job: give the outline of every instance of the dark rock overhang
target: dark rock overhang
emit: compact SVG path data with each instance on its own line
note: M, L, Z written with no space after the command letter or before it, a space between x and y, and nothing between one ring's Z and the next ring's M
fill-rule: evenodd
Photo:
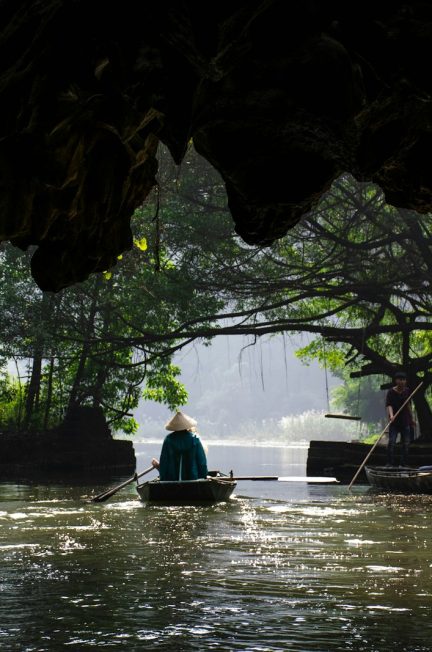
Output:
M38 245L31 264L34 277L42 289L57 290L113 265L120 253L131 246L130 217L152 189L157 168L156 151L159 140L168 146L176 162L180 162L191 137L197 150L217 168L224 179L237 232L249 243L266 244L285 234L344 171L381 185L390 203L423 212L432 210L432 178L429 161L431 138L431 88L432 8L430 2L368 1L259 1L157 2L82 0L4 0L0 6L0 173L0 238L23 248Z

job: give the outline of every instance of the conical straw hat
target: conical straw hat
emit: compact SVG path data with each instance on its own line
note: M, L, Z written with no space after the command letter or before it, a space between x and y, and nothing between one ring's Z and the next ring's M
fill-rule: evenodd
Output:
M175 431L188 430L193 427L197 425L197 423L194 419L183 413L179 411L170 421L166 423L165 428L170 431Z

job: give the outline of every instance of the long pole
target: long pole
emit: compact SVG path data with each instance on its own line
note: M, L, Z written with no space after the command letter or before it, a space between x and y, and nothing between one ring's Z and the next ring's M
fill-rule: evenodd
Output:
M392 419L388 422L383 430L380 434L377 440L370 450L355 474L350 483L347 490L351 490L351 488L364 466L376 447L389 426L394 420L418 390L422 386L424 381L419 383L419 384L408 397L394 415Z

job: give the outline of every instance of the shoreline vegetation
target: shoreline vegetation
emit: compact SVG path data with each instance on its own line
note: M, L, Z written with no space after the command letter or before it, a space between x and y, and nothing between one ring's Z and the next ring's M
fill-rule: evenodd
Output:
M277 441L272 441L270 440L266 442L256 441L251 441L231 439L218 439L202 438L202 442L204 446L223 446L250 447L275 448L308 449L310 442L308 441L288 442L288 443ZM164 439L133 439L132 444L151 444L162 445Z
M213 423L197 416L198 424L198 431L203 442L226 444L276 446L307 445L312 440L346 442L363 441L371 436L369 431L361 423L327 419L322 411L310 410L301 414L260 420L250 420L231 425L224 423ZM151 418L142 423L133 439L134 443L156 443L163 440L164 434L164 424Z

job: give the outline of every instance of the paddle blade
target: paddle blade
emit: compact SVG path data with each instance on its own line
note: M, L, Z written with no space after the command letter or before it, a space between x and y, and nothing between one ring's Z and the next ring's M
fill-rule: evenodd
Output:
M136 474L124 482L92 498L90 502L103 502L112 496L120 490L135 481L139 478L148 473L154 469L153 465L152 465L138 475Z
M97 496L91 499L91 502L103 502L107 500L109 498L117 492L109 492L109 493L102 495Z
M132 483L135 479L135 477L134 477L129 480L116 487L115 487L92 498L92 502L104 502L124 487Z

